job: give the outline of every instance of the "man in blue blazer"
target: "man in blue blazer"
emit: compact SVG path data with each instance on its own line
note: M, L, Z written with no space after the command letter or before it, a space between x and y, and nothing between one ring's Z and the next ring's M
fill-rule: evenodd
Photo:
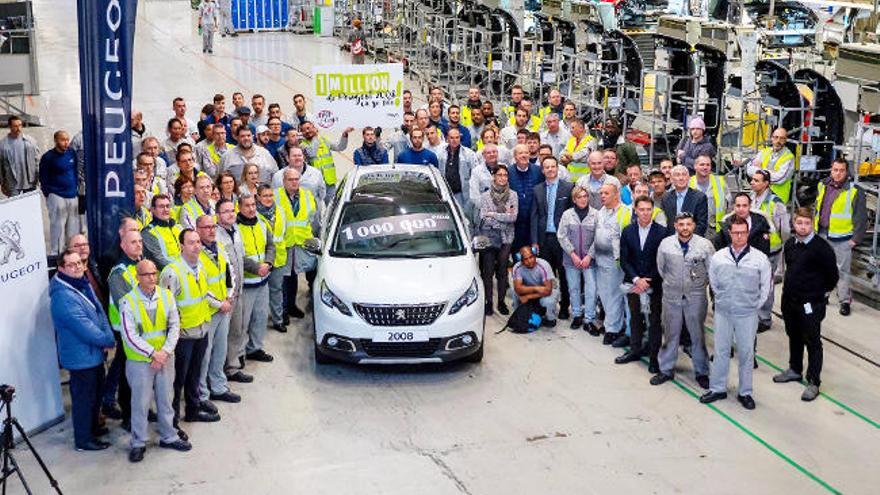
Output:
M564 254L557 237L557 229L563 212L573 206L571 195L573 184L558 177L558 162L555 157L549 156L542 160L541 165L545 180L534 187L533 194L533 199L530 211L530 235L532 247L538 247L539 256L549 263L560 282L560 289L561 293L559 319L567 319L569 315L569 306L570 302L567 282L562 263Z
M671 177L673 188L663 196L661 207L668 219L666 231L667 236L675 234L674 220L680 212L687 212L692 214L696 223L695 234L705 238L708 227L708 201L706 195L699 191L689 187L690 176L687 167L680 165L672 168Z
M660 243L666 236L666 228L652 220L654 205L653 200L647 196L636 197L633 204L637 221L625 227L621 234L620 245L620 261L624 274L624 283L632 285L626 296L631 316L631 343L629 351L615 359L615 363L623 364L639 360L644 355L649 355L649 370L655 374L660 371L657 357L661 344L662 336L661 321L662 299L662 282L657 265L657 253ZM646 353L642 346L642 341L646 328L645 319L647 318L648 348ZM650 310L646 316L643 312L643 300Z
M96 438L107 433L107 429L99 427L99 414L103 389L105 350L115 346L115 339L105 313L88 280L84 275L85 264L76 251L66 250L58 265L58 271L49 284L51 314L57 338L60 365L69 371L72 418L76 449L80 451L106 450L110 444Z

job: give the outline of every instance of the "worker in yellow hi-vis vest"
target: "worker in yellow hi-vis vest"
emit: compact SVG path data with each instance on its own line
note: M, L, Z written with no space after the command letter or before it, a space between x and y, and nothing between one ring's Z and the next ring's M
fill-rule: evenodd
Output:
M840 315L849 316L851 309L850 267L852 259L852 250L864 239L868 223L865 192L854 184L849 176L849 165L843 158L833 160L830 176L819 183L815 211L814 230L828 241L835 253L839 274L837 289Z
M315 124L311 122L306 122L299 127L304 138L299 143L305 152L310 164L322 172L327 189L326 202L335 196L337 181L336 166L331 151L344 151L347 147L349 133L355 129L349 126L344 130L339 140L335 145L331 145L324 137L319 135Z
M770 189L770 173L765 170L759 170L751 177L752 199L753 209L758 210L764 214L770 226L769 239L769 252L768 257L774 274L782 257L782 247L790 235L790 216L784 203ZM758 333L768 330L771 325L771 311L775 299L774 288L771 287L769 296L758 312Z
M795 167L794 154L785 146L787 141L787 130L781 127L774 130L771 136L772 147L761 149L754 159L747 163L747 173L751 178L758 169L769 170L771 177L771 189L784 203L790 204L792 189L792 179Z
M131 450L128 457L131 462L139 462L143 459L149 437L148 426L148 413L155 397L160 447L183 451L191 450L191 445L180 437L174 425L174 414L172 406L173 385L175 373L174 356L179 336L180 320L175 299L171 292L157 285L159 271L151 260L142 260L136 264L137 285L123 297L119 307L122 317L122 336L126 357L126 375L132 391Z
M705 237L713 242L716 234L721 231L723 219L727 212L730 203L729 192L723 175L712 174L712 157L703 154L698 156L694 162L695 175L691 176L689 182L689 187L705 194L708 202L708 228Z

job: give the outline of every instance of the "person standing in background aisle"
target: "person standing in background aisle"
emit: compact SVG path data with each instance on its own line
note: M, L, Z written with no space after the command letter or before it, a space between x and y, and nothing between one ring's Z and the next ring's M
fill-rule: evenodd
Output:
M794 381L801 382L803 373L803 355L805 346L808 353L808 365L806 375L806 387L801 397L802 401L812 401L818 396L823 358L821 335L821 323L825 316L828 294L838 283L839 277L834 251L827 241L816 235L814 228L814 212L808 208L798 208L794 214L794 225L795 235L785 243L783 250L786 268L784 279L781 306L786 332L789 338L789 368L772 378L775 383L784 383Z
M0 141L0 188L5 195L14 196L35 190L37 185L40 151L33 138L22 133L23 120L16 116L10 116L7 121L9 131L6 137Z
M67 132L60 130L55 132L53 136L55 147L41 156L39 168L40 186L46 200L50 225L49 232L49 255L55 255L61 253L67 238L80 232L81 228L79 218L77 190L77 167L76 156L73 150L69 149L70 139Z
M174 299L169 291L157 286L158 270L152 261L142 260L136 265L138 285L121 300L120 309L122 320L124 350L127 356L126 367L126 376L132 388L132 422L129 461L135 463L143 460L149 435L148 430L148 412L155 396L160 436L159 447L189 452L191 445L185 440L181 439L173 424L172 398L174 373L173 358L179 335L179 317Z
M221 35L224 37L228 35L234 37L238 35L234 30L232 18L232 0L221 0L220 9L220 17L221 15L220 25Z
M675 217L675 235L666 237L658 247L657 262L658 270L663 281L663 307L662 314L664 333L664 340L658 356L660 371L650 379L651 385L660 385L674 378L675 368L678 358L679 340L683 329L689 332L691 340L691 355L697 383L704 389L709 389L709 368L704 338L704 326L708 304L707 291L710 260L715 251L710 241L694 233L696 226L692 213L683 211Z
M73 429L76 451L93 451L107 449L111 444L97 439L108 431L99 427L100 399L105 376L104 367L105 349L114 347L114 338L103 309L84 275L85 265L76 252L69 250L63 253L58 264L58 271L51 281L49 289L51 314L57 339L58 357L61 366L69 371Z
M198 28L202 38L202 49L203 53L208 53L213 54L213 44L214 34L219 28L220 19L219 10L217 4L214 0L204 0L199 7L198 18ZM196 131L196 129L189 129L190 133Z
M353 27L349 35L348 40L349 48L352 55L352 64L365 64L366 48L367 44L366 35L362 27L362 20L358 18L355 18L352 23Z
M739 379L737 399L746 410L755 409L755 403L752 397L752 378L754 355L754 341L758 324L758 310L766 300L773 284L770 262L764 253L752 249L748 244L749 226L746 220L736 216L729 225L728 230L731 241L729 248L717 251L712 257L709 272L709 279L714 296L714 359L711 366L710 391L700 397L700 402L709 403L726 398L731 344L735 340Z
M863 239L867 230L867 211L864 191L854 184L849 176L847 161L839 157L832 162L831 175L818 184L818 195L816 200L814 230L831 245L834 251L839 272L837 291L840 315L846 316L850 315L852 296L850 282L850 274L853 250Z

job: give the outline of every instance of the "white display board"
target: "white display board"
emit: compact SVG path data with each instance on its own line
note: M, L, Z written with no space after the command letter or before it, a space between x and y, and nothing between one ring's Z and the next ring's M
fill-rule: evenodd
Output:
M370 126L379 126L389 128L399 126L403 119L402 95L403 87L403 64L379 64L312 66L313 88L313 109L315 123L321 129L343 129L349 126L359 128Z
M60 386L60 378L54 330L51 320L44 230L40 191L34 192L0 201L0 299L3 308L0 314L0 383L15 386L16 396L12 404L13 412L26 431L40 429L55 422L64 415Z

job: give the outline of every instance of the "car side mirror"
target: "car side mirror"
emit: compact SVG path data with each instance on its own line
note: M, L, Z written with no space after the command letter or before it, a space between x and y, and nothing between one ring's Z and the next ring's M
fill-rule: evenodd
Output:
M321 255L323 246L321 239L317 238L309 238L304 241L303 247L306 251L315 255Z
M486 249L490 247L491 243L490 239L487 236L479 235L475 236L472 242L472 246L473 250L478 252Z

